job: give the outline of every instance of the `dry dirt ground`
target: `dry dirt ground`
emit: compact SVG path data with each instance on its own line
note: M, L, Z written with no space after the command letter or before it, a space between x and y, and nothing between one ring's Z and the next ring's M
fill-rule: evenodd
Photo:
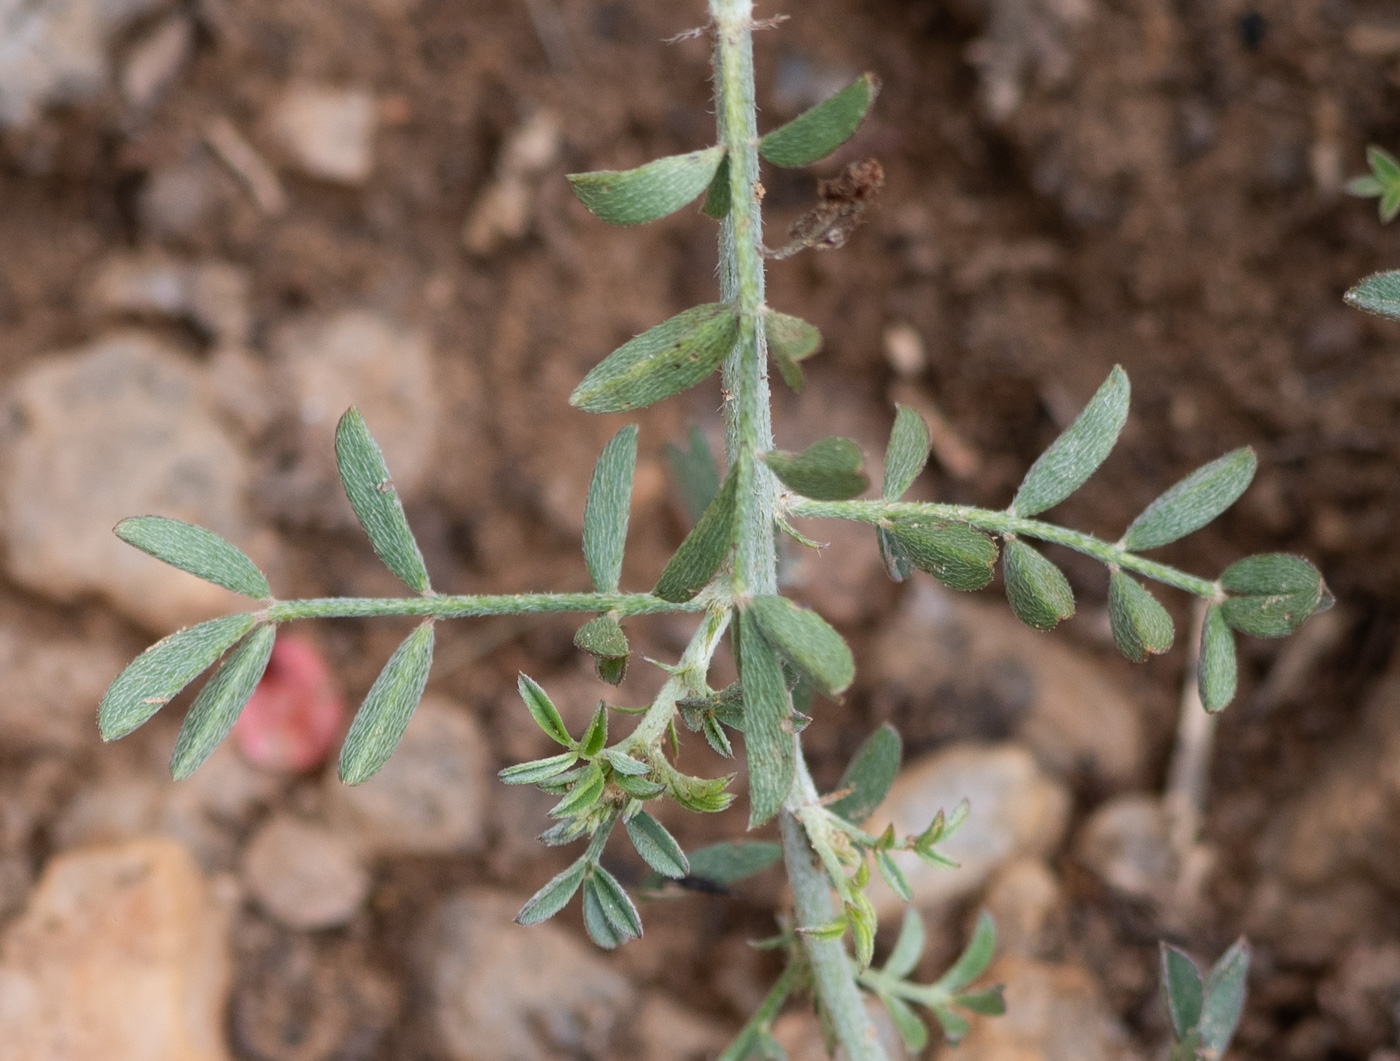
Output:
M1330 0L809 0L757 41L765 122L781 121L864 69L878 72L884 92L858 139L815 172L772 172L766 182L768 223L779 230L812 202L816 180L853 158L877 156L888 178L870 221L841 252L804 254L771 267L770 303L813 320L827 337L804 395L777 394L778 435L789 449L837 431L880 453L895 399L942 417L943 436L920 496L1004 506L1025 468L1116 362L1133 379L1134 410L1116 454L1056 518L1110 537L1167 484L1228 448L1256 445L1258 480L1233 512L1163 555L1206 576L1248 552L1289 549L1316 560L1340 602L1334 619L1299 650L1257 641L1242 646L1241 694L1219 729L1203 832L1217 859L1189 924L1103 883L1067 846L1051 855L1065 895L1059 958L1086 967L1144 1052L1160 1043L1154 941L1164 935L1207 955L1247 929L1258 951L1236 1057L1261 1061L1394 1057L1400 1000L1399 787L1376 750L1392 740L1398 701L1382 684L1398 629L1400 332L1345 309L1340 294L1365 272L1400 263L1400 233L1339 189L1373 142L1400 147L1400 26L1386 3ZM621 421L568 410L568 391L617 342L714 293L714 224L689 210L637 231L606 228L574 202L561 175L696 148L712 135L705 40L663 41L701 22L701 5L567 0L191 0L177 9L192 33L165 86L138 108L112 90L56 106L0 136L0 384L109 328L114 315L94 304L92 277L115 254L160 252L178 261L231 263L249 285L248 360L267 365L288 321L366 306L430 337L439 406L428 472L407 500L442 591L583 587L577 537L591 459ZM497 816L487 852L378 861L368 906L347 929L293 933L251 907L239 914L229 1042L240 1059L433 1058L408 954L421 913L454 888L483 883L528 894L558 863ZM272 534L283 595L391 591L359 536L306 490L300 437L276 411L242 421L253 464L249 519ZM731 900L706 897L648 912L648 936L619 962L729 1027L738 1016L715 965L770 975L741 942L772 930L766 891ZM64 814L122 753L91 733L75 745L0 748L6 878L0 919L21 910L28 881L64 843ZM567 623L472 627L445 632L434 687L479 713L496 767L529 752L510 693L516 672L578 676ZM1141 712L1147 752L1131 788L1162 787L1186 652L1133 668L1113 655L1101 622L1105 583L1095 567L1066 557L1082 614L1055 635L1092 660ZM830 784L859 738L884 717L904 725L912 754L956 737L1003 737L1005 722L975 715L997 692L933 705L859 679L853 694L811 728L815 770ZM374 119L372 170L336 181L306 175L268 119L290 86L315 83L368 92ZM652 578L685 529L658 458L662 442L719 422L713 386L640 414L644 471L627 564L635 585ZM867 659L903 594L858 554L865 541L834 546L820 561L838 588L810 590ZM100 653L130 655L152 637L92 598L66 604L12 581L0 583L4 613L38 631L78 631ZM402 629L335 621L314 631L352 700L362 694ZM224 120L267 162L286 202L261 200L209 143ZM214 356L209 327L136 313L194 359ZM346 1019L371 997L382 1016L366 1036L306 1030ZM1115 789L1086 773L1071 779L1078 823ZM120 58L172 9L158 4L107 44ZM688 845L740 828L734 816L679 825ZM305 808L319 782L285 783L275 800ZM174 719L133 740L168 750ZM1327 865L1298 869L1299 844ZM1181 628L1187 603L1163 593ZM645 635L664 653L675 631Z

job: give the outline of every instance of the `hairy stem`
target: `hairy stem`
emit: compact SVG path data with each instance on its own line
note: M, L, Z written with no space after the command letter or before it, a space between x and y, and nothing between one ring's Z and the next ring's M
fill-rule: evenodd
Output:
M647 752L657 745L665 735L677 710L676 703L702 683L729 623L731 610L724 608L710 611L692 637L674 672L658 693L635 730L628 737L623 746Z
M714 71L719 138L727 150L731 206L720 233L721 295L737 307L741 323L741 338L723 365L727 450L730 466L746 460L751 470L749 482L738 500L738 536L733 573L736 595L776 593L777 571L774 529L779 484L758 455L773 448L764 315L764 271L752 47L752 0L710 0L715 42ZM803 947L812 969L817 1004L830 1021L850 1061L885 1061L855 980L854 967L841 941L804 938ZM818 799L802 757L800 741L796 736L796 769L792 789L779 816L785 860L801 925L828 922L834 914L826 875L812 864L812 851L795 812Z
M822 502L792 496L785 511L792 516L838 518L887 526L893 517L919 517L927 519L962 522L995 534L1013 534L1059 544L1097 559L1211 601L1222 599L1223 593L1218 583L1191 575L1164 564L1143 558L1118 546L1078 531L1001 511L958 505L919 502L855 501Z
M391 616L421 616L441 619L538 613L589 612L603 613L613 611L623 616L702 611L706 605L700 601L672 603L650 594L552 593L485 595L434 595L406 598L318 598L274 602L260 613L260 618L276 622L310 618Z

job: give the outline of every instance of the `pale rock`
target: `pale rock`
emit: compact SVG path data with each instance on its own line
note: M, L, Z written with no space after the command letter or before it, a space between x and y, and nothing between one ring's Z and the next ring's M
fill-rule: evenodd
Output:
M370 888L369 875L346 839L320 826L281 813L268 820L254 835L243 855L242 876L248 891L261 907L286 927L301 930L323 929L347 924L362 907Z
M223 1012L230 974L226 908L214 899L191 855L177 841L146 837L118 845L91 847L58 856L48 864L22 916L11 924L0 947L0 1028L4 1028L5 1058L18 1061L227 1061L223 1038Z
M1086 658L1052 634L1030 629L1017 621L1003 601L978 601L918 577L895 618L881 630L870 672L883 712L900 725L900 712L913 717L931 717L935 712L978 719L988 737L1015 736L1032 749L1043 764L1060 774L1087 773L1109 789L1122 789L1142 780L1149 751L1140 712L1093 659Z
M334 435L337 422L350 406L357 406L381 449L400 495L412 495L425 485L432 473L442 397L435 380L432 351L426 335L365 309L351 309L328 316L305 318L284 327L274 337L274 371L293 404L300 426L303 473L312 480L295 490L294 505L334 504L335 511L352 520L337 476L334 454Z
M14 380L7 395L0 466L0 502L8 572L20 585L65 603L90 593L103 596L130 618L162 634L214 614L247 608L248 600L169 566L119 541L110 529L128 515L159 514L200 524L247 548L253 535L242 504L248 473L245 457L213 416L205 397L201 370L177 351L145 334L130 332L111 335L78 350L46 357ZM250 548L256 558L267 549Z
M463 231L464 243L474 254L489 254L505 242L522 239L529 230L532 219L532 202L541 176L557 160L562 142L562 132L558 115L548 110L540 110L509 135L497 159L494 180L476 203Z
M128 105L144 110L156 104L189 59L193 49L194 31L191 21L180 13L160 22L139 38L132 46L124 62L120 80L122 95Z
M184 262L159 253L127 254L112 255L99 266L89 286L88 301L98 313L169 317L189 321L221 346L245 347L251 338L250 281L244 270L222 261Z
M143 228L159 237L179 239L190 237L207 221L237 200L238 190L232 177L204 152L196 152L189 158L153 170L139 194L138 210Z
M946 1048L937 1055L950 1061L1137 1061L1124 1029L1111 1014L1092 975L1076 966L1013 958L998 959L982 980L1005 983L1006 1013L996 1018L974 1017L971 1032L956 1049Z
M1058 878L1042 858L1026 856L1013 859L998 869L991 878L980 904L994 919L997 931L998 954L1025 957L1041 957L1051 949L1052 935L1064 915L1064 899Z
M362 184L370 177L373 165L373 140L376 123L375 103L372 94L364 89L335 87L323 85L300 85L289 88L274 104L268 118L268 128L271 136L300 170L313 177L350 185Z
M1110 800L1096 809L1083 826L1076 841L1077 857L1115 891L1137 900L1163 900L1169 896L1180 873L1180 859L1172 842L1171 820L1163 801L1149 795L1128 795Z
M522 928L513 921L524 899L488 892L466 891L448 900L428 919L418 945L418 964L431 1004L431 1025L447 1061L542 1061L564 1057L610 1057L614 1038L635 1018L636 996L633 987L592 947L550 922Z
M864 827L878 836L891 823L899 836L916 836L925 830L940 810L950 814L965 798L970 804L970 814L960 829L937 849L960 865L957 870L927 865L912 852L900 851L893 855L908 877L918 907L932 910L977 891L997 867L1017 856L1046 854L1055 850L1066 831L1072 796L1064 785L1045 773L1026 749L1016 744L956 744L903 767L885 800ZM881 878L873 882L869 892L881 918L898 918L904 904Z
M0 102L0 130L21 128L32 123L46 106L76 104L95 98L109 88L111 76L108 47L113 38L137 20L167 5L168 0L0 0Z
M650 994L643 999L631 1024L630 1033L636 1045L635 1056L651 1061L710 1061L721 1053L733 1038L733 1032L662 994Z
M32 617L17 613L0 618L0 671L5 677L5 696L0 701L0 743L11 755L47 751L69 752L94 747L100 742L93 712L109 682L130 661L103 641L36 627Z
M441 696L427 695L418 706L397 749L378 773L362 784L348 787L329 774L325 791L327 813L332 826L348 835L365 854L445 854L478 851L483 844L488 785L494 780L488 762L486 741L473 716L463 707Z

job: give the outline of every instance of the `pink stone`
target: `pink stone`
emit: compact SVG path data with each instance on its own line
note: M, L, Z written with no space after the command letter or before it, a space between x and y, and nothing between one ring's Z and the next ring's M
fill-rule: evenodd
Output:
M294 635L280 635L274 646L267 670L232 731L240 750L253 764L268 769L295 772L307 771L322 763L343 724L345 703L323 656L311 641Z

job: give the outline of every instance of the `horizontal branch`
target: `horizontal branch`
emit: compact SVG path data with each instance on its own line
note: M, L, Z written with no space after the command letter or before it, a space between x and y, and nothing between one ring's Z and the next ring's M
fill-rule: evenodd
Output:
M650 594L554 593L485 595L432 595L404 598L320 598L275 602L259 616L273 622L309 618L397 616L431 617L440 619L542 613L597 613L616 612L622 616L703 611L705 604L698 602L672 603Z
M1002 511L941 503L870 501L817 501L793 496L788 502L787 512L794 516L845 519L886 526L894 517L909 517L965 523L982 530L999 535L1011 534L1059 544L1099 560L1209 600L1222 599L1219 583L1194 576L1167 565L1147 559L1085 533Z

